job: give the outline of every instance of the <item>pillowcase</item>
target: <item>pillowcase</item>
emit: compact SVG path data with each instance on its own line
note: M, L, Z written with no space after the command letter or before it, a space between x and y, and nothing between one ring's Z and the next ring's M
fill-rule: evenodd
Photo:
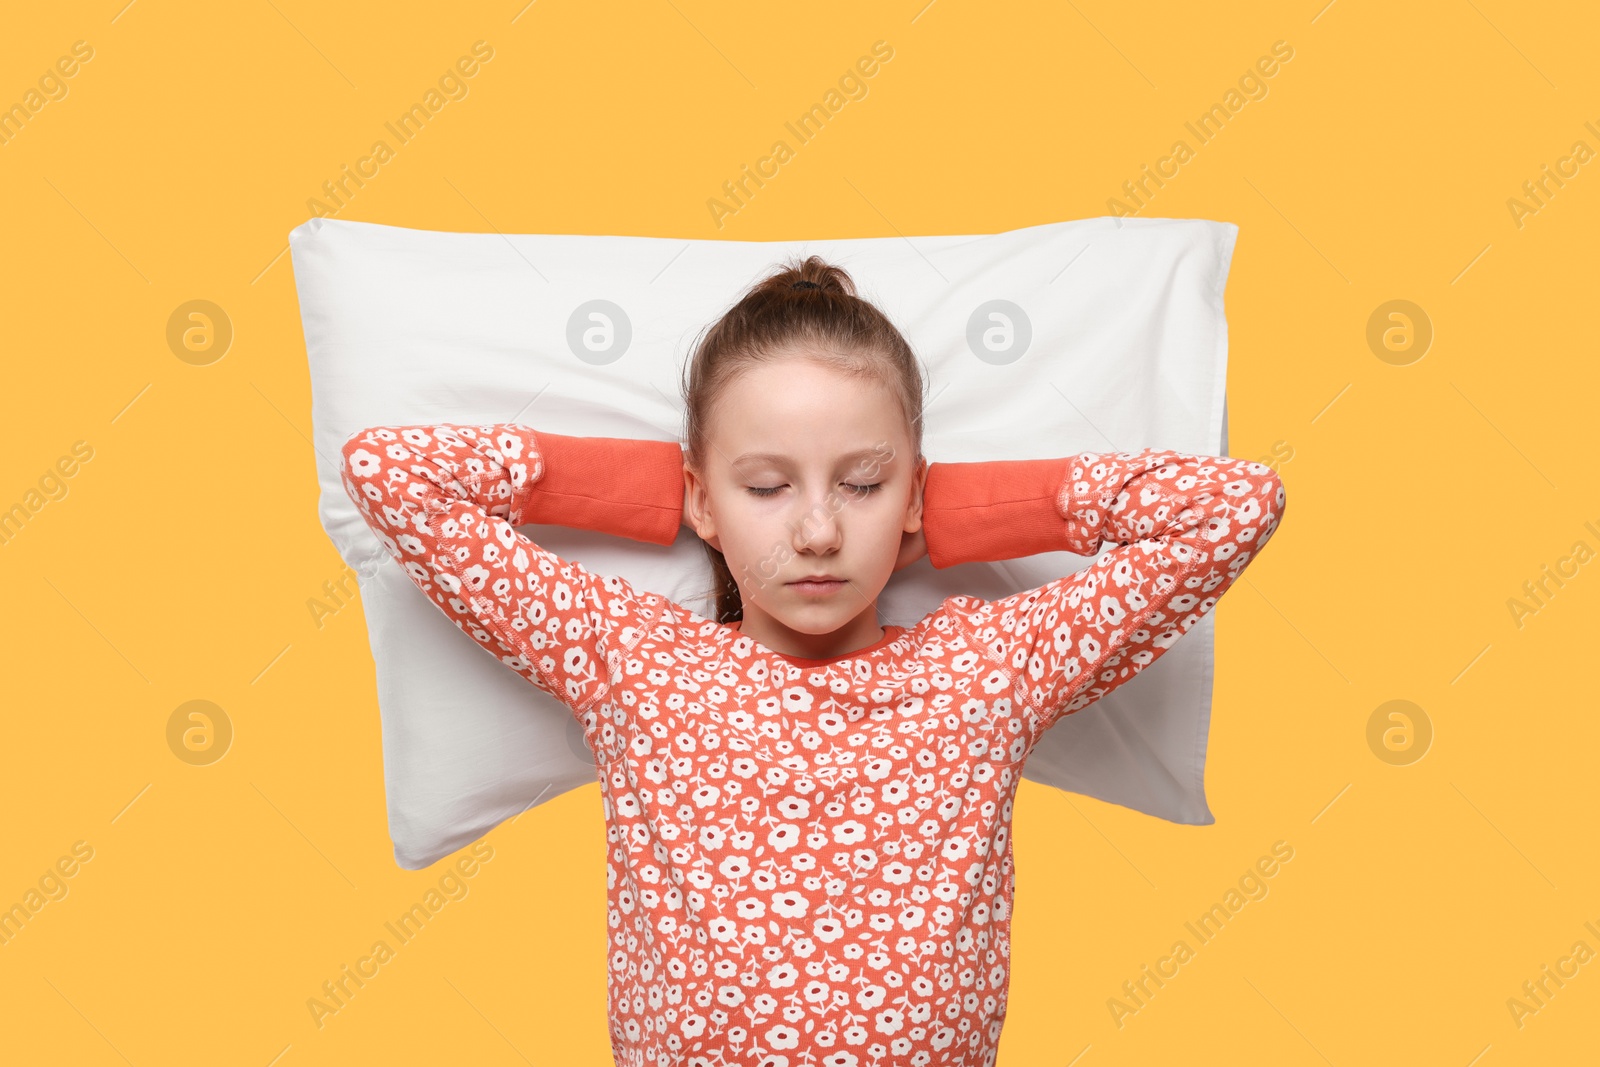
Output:
M476 840L508 818L597 778L595 761L567 709L488 656L446 618L387 556L340 483L340 447L351 433L370 425L521 422L547 434L682 440L681 372L696 336L779 262L815 253L841 266L902 331L927 369L923 450L931 462L1048 458L1153 447L1226 456L1224 293L1238 226L1209 220L1104 217L1053 223L992 234L758 242L603 235L511 235L428 231L330 218L310 219L288 235L309 361L321 524L359 583L375 667L390 833L399 867L419 870ZM1155 664L1103 699L1057 722L1024 764L1024 778L1185 824L1212 824L1203 784L1213 679L1214 612ZM711 569L698 538L685 528L670 547L559 526L529 525L522 531L558 555L665 596L704 617L714 616ZM1053 551L1009 561L934 568L925 559L894 574L879 600L881 623L911 626L953 594L996 599L1086 567L1088 558Z

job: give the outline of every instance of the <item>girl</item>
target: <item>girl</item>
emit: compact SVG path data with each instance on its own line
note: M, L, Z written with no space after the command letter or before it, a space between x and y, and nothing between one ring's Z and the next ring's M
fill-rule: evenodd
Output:
M1214 606L1280 524L1286 496L1278 475L1260 463L1153 449L1033 460L929 464L922 455L920 367L904 338L838 268L811 256L760 281L698 341L686 372L687 443L559 436L518 424L373 427L343 444L343 483L388 551L455 624L508 667L570 708L595 756L608 832L609 1013L617 1064L785 1067L992 1066L1006 1013L1012 888L1009 822L1025 759L1046 730L1146 669ZM515 527L556 522L666 546L686 524L706 542L718 578L716 620L542 550ZM1060 550L1097 558L1084 570L996 601L956 595L911 627L879 625L876 602L891 573L925 555L938 568Z

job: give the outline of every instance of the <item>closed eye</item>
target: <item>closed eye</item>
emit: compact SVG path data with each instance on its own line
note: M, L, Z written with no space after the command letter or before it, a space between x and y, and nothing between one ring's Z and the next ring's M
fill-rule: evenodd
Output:
M847 483L842 483L854 496L864 497L880 489L883 483L876 483L869 485L858 485ZM753 496L762 497L769 497L777 493L783 486L776 487L747 487L747 491Z

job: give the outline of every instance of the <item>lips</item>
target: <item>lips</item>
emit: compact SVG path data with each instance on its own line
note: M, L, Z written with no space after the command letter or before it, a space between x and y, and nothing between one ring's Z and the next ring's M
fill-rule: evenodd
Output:
M847 583L844 579L823 576L805 578L787 583L789 588L802 595L809 596L826 596L843 589Z

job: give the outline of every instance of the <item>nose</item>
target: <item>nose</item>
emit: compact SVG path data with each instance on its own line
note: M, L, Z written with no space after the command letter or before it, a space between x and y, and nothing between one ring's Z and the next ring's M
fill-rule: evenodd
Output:
M842 542L842 529L835 509L843 504L834 494L824 493L811 500L806 510L792 524L793 536L793 546L796 552L810 552L816 554L825 554L837 551Z

